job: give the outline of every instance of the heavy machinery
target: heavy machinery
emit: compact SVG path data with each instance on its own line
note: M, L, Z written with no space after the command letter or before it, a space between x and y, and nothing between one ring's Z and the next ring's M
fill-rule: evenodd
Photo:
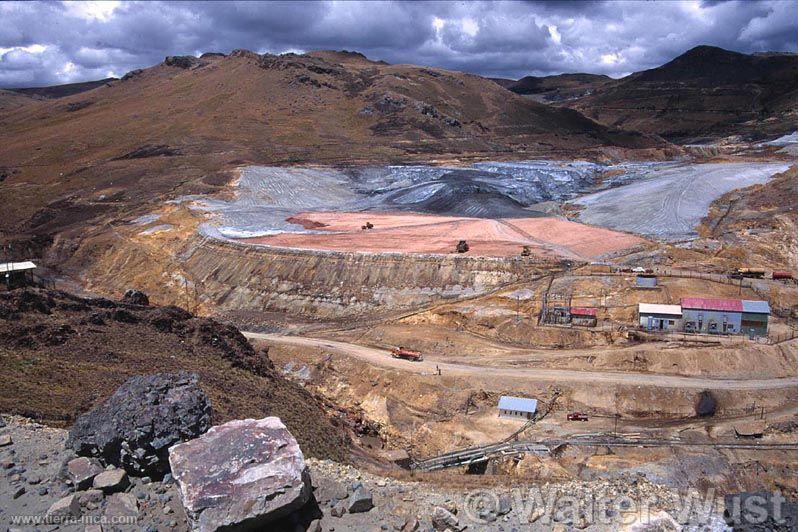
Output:
M730 272L729 276L734 279L749 278L764 278L765 274L765 270L760 268L740 267Z
M370 230L374 228L374 225L370 222L366 222L366 224L362 226L361 227L362 230Z
M408 349L401 347L391 349L392 358L396 358L413 361L422 361L423 357L420 352Z

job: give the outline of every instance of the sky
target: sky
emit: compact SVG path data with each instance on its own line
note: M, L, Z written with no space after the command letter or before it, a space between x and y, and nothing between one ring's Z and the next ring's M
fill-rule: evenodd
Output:
M533 1L503 2L361 2L340 0L327 2L154 2L85 1L0 2L0 87L24 87L76 82L123 75L128 71L157 64L168 55L197 55L204 52L228 52L241 47L261 53L299 52L322 49L356 50L372 59L461 70L481 75L516 79L526 75L547 75L568 72L590 72L618 77L663 64L694 46L706 44L746 53L761 51L798 51L798 3L794 0L726 1L711 0L642 2L629 1L613 2L596 1L568 2Z

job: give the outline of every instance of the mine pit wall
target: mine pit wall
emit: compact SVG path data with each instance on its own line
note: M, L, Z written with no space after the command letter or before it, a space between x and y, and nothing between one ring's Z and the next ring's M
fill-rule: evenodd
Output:
M538 262L527 257L497 258L454 255L449 256L334 252L273 248L200 237L200 241L186 249L178 260L188 277L199 283L202 292L216 310L250 310L275 311L317 318L355 318L412 308L444 298L455 298L481 294L499 286L544 274L558 265L551 262Z

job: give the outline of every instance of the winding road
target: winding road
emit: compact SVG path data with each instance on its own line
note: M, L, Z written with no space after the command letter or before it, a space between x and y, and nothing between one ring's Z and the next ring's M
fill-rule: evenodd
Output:
M414 362L392 358L390 351L360 345L318 338L249 332L242 332L247 338L271 343L322 349L357 358L372 365L420 374L436 374L439 367L443 375L461 377L517 379L526 382L554 381L564 383L576 383L645 386L686 389L739 390L762 390L798 387L798 377L773 378L769 379L721 379L625 372L569 370L542 368L510 368L457 364L428 360Z

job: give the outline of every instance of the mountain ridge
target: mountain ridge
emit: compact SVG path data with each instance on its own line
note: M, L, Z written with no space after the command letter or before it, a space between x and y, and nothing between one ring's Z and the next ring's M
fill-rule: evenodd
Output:
M658 67L638 72L617 80L611 80L597 86L588 80L578 83L578 77L572 78L570 85L551 79L552 91L568 89L577 94L567 99L550 98L545 101L572 108L603 124L662 136L676 143L688 143L738 134L750 140L779 136L798 129L798 55L786 53L745 54L701 44ZM510 84L509 89L524 94L524 87Z
M0 116L0 167L8 176L3 184L12 213L0 226L5 233L49 234L109 215L114 216L157 199L218 191L232 176L232 169L247 163L288 164L354 164L360 162L396 162L439 158L606 156L638 149L652 156L674 148L657 137L619 130L596 123L573 110L555 108L514 96L483 77L440 69L375 62L353 52L318 51L305 54L269 55L238 49L228 55L170 56L156 66L134 71L90 91L19 107Z

